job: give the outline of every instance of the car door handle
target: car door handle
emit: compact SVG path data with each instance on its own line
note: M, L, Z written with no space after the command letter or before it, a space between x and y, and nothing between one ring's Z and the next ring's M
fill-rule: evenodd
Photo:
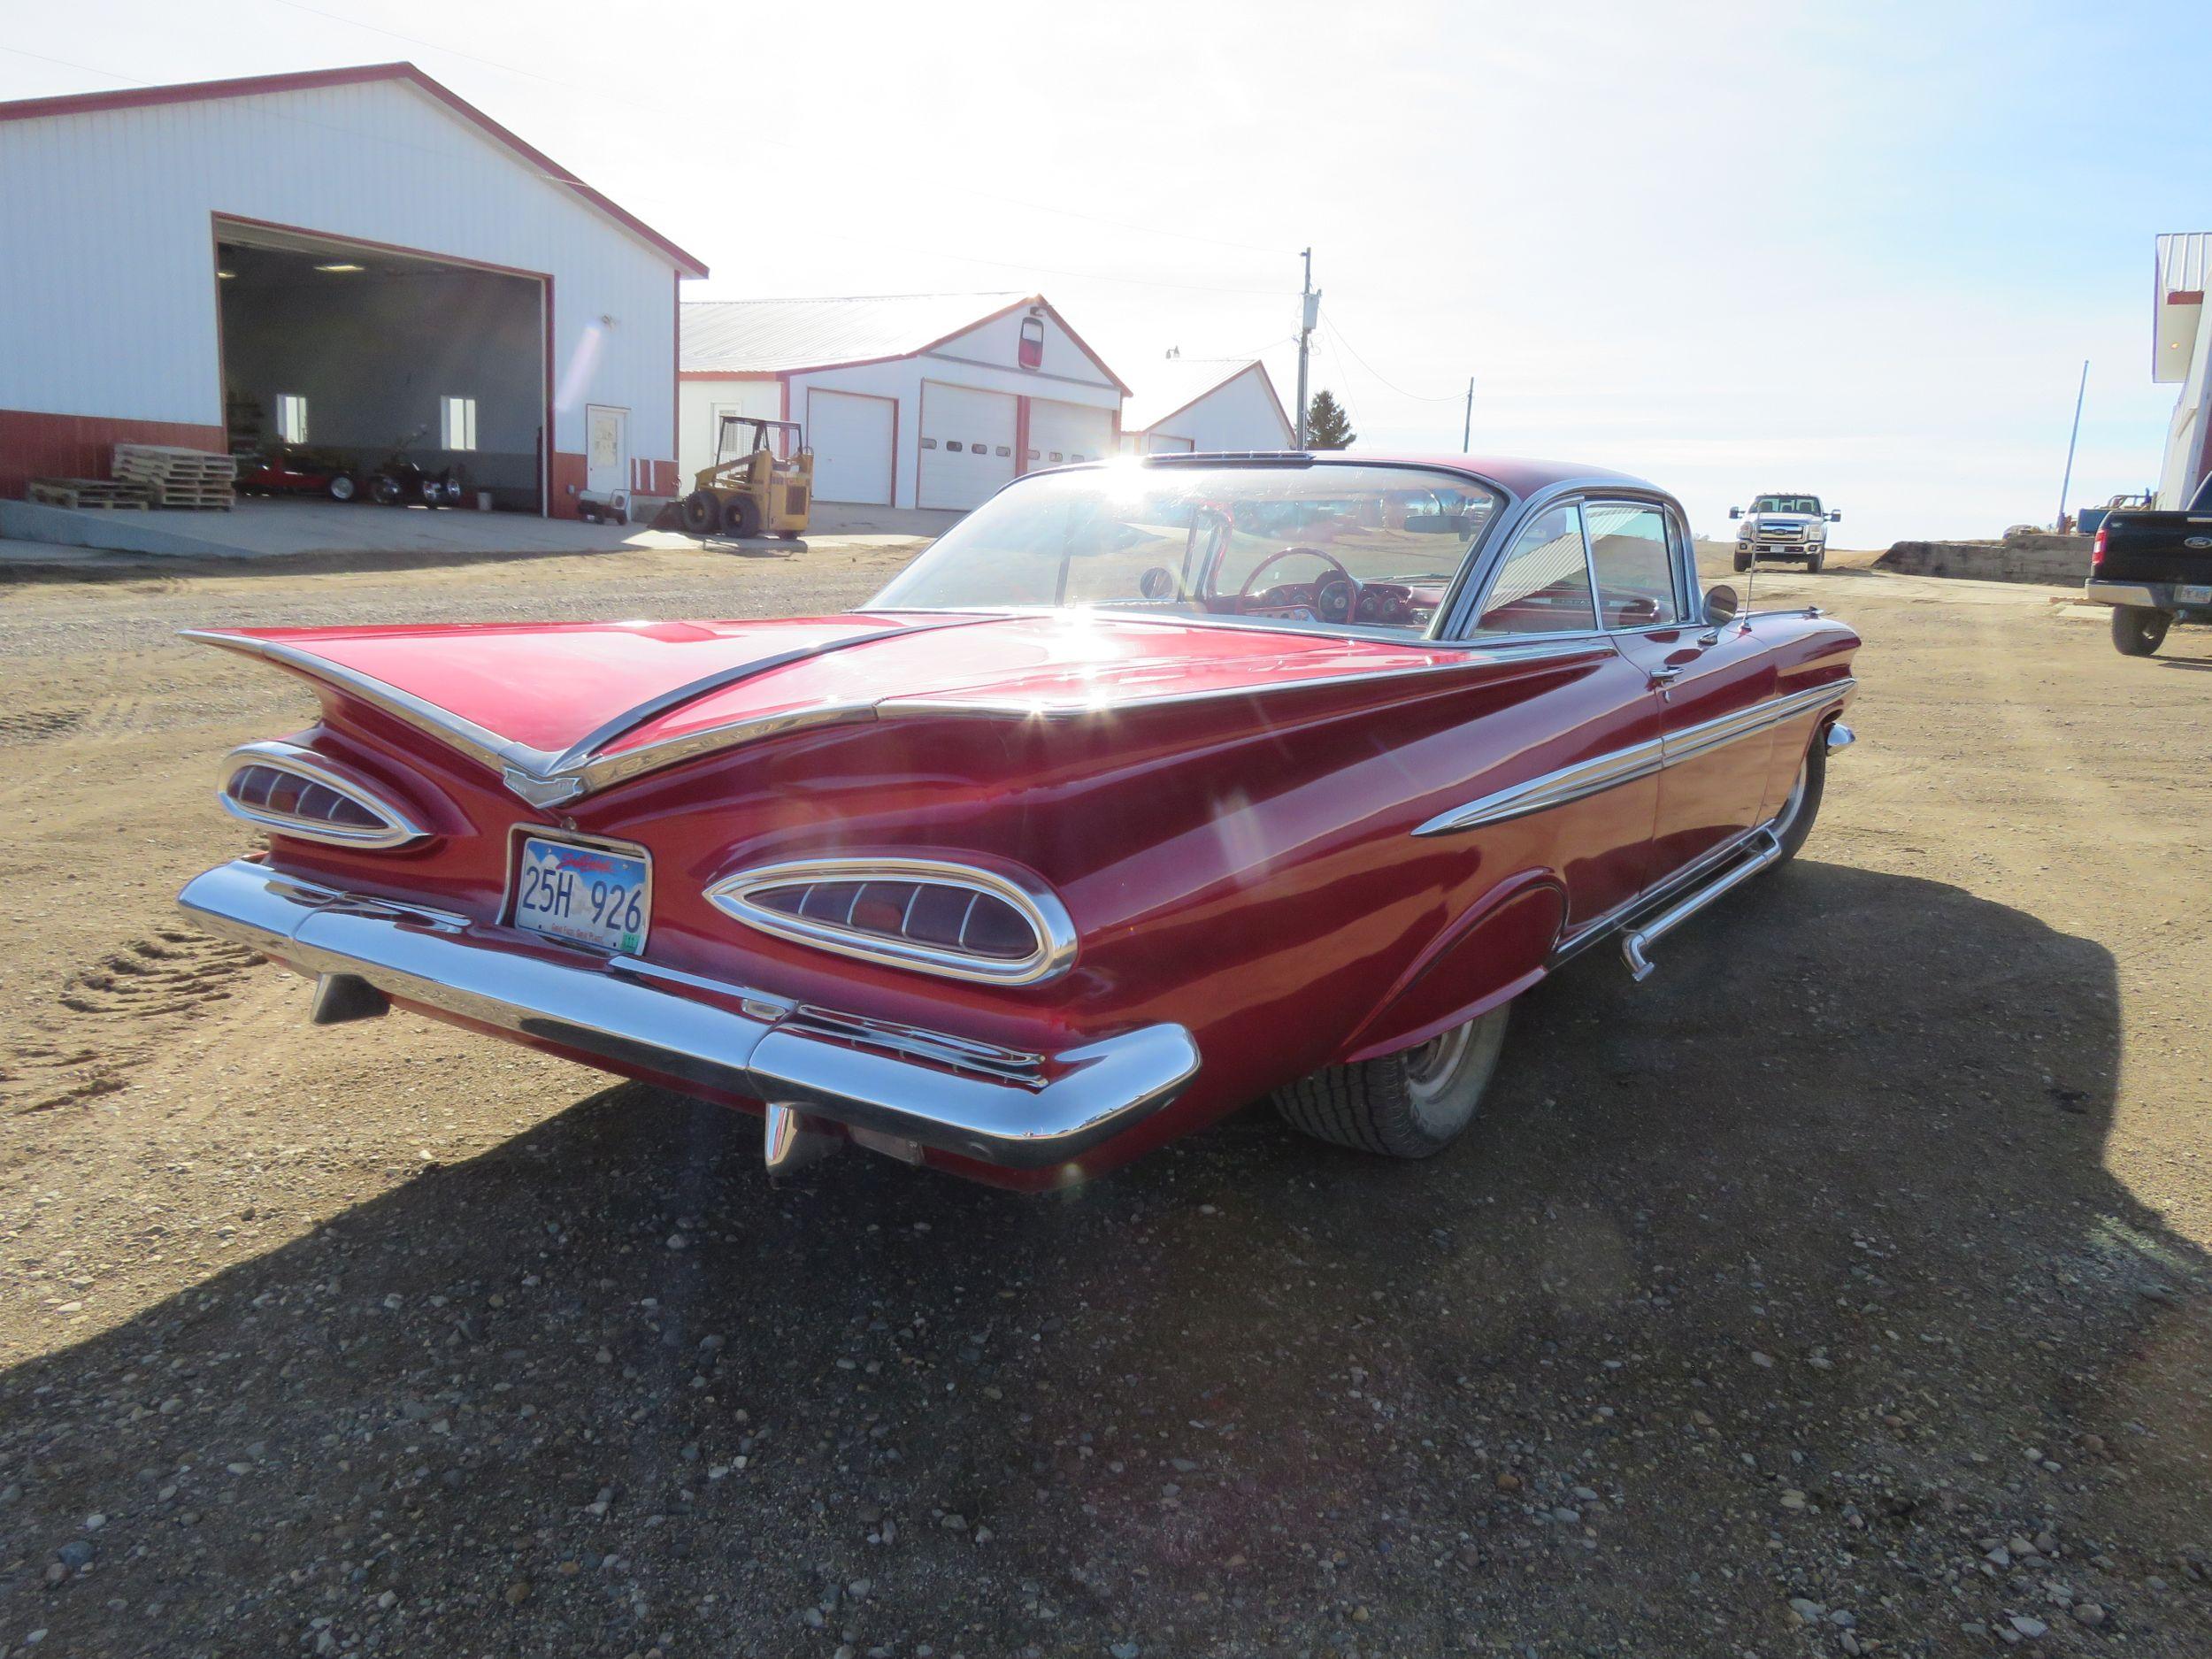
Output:
M1683 671L1680 665L1663 664L1652 672L1651 682L1654 686L1663 687L1671 684L1680 677Z

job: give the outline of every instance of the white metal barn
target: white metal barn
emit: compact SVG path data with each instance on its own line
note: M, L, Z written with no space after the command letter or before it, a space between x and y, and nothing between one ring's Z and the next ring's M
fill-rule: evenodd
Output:
M1295 432L1263 365L1256 360L1171 358L1155 364L1143 374L1124 412L1124 449L1133 453L1277 450L1291 449Z
M2156 239L2153 382L2179 384L2159 487L2158 506L2170 510L2184 507L2200 481L2212 472L2212 328L2204 326L2206 281L2212 273L2212 232L2160 235Z
M503 506L572 518L583 495L677 494L675 355L680 279L706 274L701 263L411 65L388 65L0 104L0 495L19 495L28 477L106 477L110 447L119 440L242 452L283 443L343 465L373 466L404 440L413 458L435 470L448 465Z
M824 503L958 510L972 509L1021 472L1116 453L1124 386L1041 296L957 294L685 303L680 396L684 478L710 463L719 418L733 413L800 421L814 454L814 495Z

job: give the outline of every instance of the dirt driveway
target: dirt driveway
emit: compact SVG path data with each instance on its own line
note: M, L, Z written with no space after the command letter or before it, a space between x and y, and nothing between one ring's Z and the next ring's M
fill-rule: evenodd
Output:
M1258 1109L1116 1177L1050 1200L1011 1199L855 1153L772 1189L753 1121L405 1017L311 1033L301 985L191 933L169 904L184 878L250 843L205 798L219 753L302 723L311 702L284 678L171 638L187 625L552 615L746 614L830 608L869 593L899 557L879 547L764 562L677 551L378 572L275 568L0 587L0 798L11 832L0 1140L0 1651L16 1654L1094 1655L1763 1654L2212 1651L2207 1039L2211 632L2178 630L2157 661L2131 661L2035 591L1870 574L1761 575L1761 600L1815 595L1865 633L1858 732L1804 858L1671 937L1642 988L1596 952L1525 1000L1484 1123L1444 1159L1396 1167L1302 1142Z

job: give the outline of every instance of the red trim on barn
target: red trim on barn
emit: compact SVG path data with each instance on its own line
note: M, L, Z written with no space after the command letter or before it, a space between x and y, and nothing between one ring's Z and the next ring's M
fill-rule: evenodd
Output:
M0 104L0 122L250 96L391 81L411 85L492 137L534 169L571 189L588 204L651 245L695 277L709 273L703 263L409 62L394 63L21 100Z
M159 444L227 454L227 433L223 425L163 421L0 409L0 495L20 498L29 480L36 478L80 478L104 480L111 476L112 448L118 442Z
M2201 304L2204 298L2203 290L2175 290L2168 292L2165 297L2167 304Z
M1014 474L1018 479L1028 470L1027 461L1032 415L1032 399L1025 395L1017 395L1014 453Z
M551 458L552 498L549 517L572 519L579 518L579 497L588 483L588 461L585 455L565 452L555 449Z
M902 350L866 357L805 364L775 371L680 371L680 378L695 380L764 378L769 374L810 373L900 361L928 354L939 347L1015 311L1040 305L1084 355L1125 396L1131 390L1041 294L1023 297L964 323L938 338Z

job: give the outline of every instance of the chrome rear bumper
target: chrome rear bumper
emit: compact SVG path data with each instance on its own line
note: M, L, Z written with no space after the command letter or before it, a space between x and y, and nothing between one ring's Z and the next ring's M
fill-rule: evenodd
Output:
M1198 1070L1199 1053L1183 1026L1162 1023L1054 1054L1025 1054L797 1005L787 999L626 957L598 957L449 913L315 887L244 859L211 869L186 886L178 902L200 926L304 972L358 981L394 1000L576 1053L620 1071L647 1072L831 1119L874 1140L888 1137L1014 1169L1042 1169L1071 1160L1172 1102Z

